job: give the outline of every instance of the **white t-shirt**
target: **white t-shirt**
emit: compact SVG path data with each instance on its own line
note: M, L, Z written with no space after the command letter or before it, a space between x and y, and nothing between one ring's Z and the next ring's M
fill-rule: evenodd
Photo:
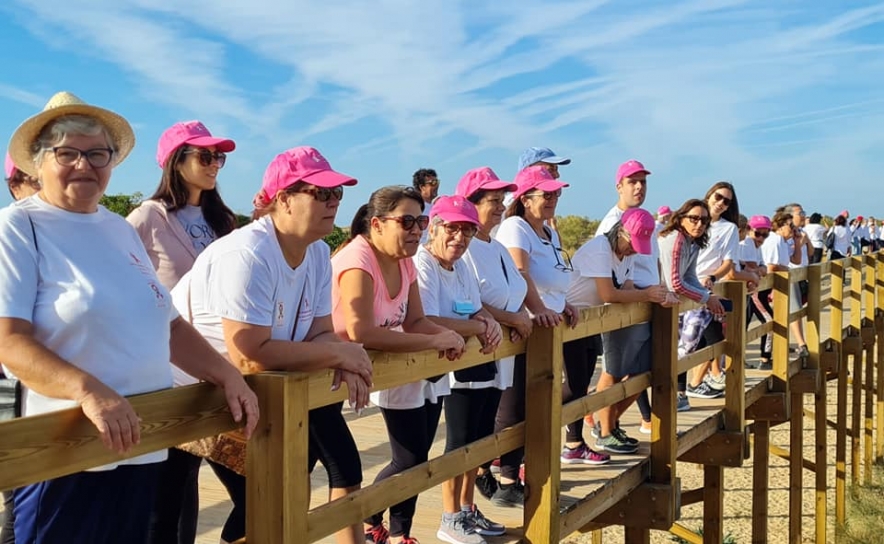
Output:
M833 250L845 256L849 253L851 246L851 234L847 227L839 225L833 226L834 238L834 243Z
M806 246L802 246L801 251L801 258L800 263L797 264L790 261L788 266L791 268L798 268L805 267L809 265L809 259L808 252ZM793 237L786 241L789 247L790 255L794 252L795 238Z
M121 217L99 206L97 213L72 213L48 204L37 195L0 210L0 311L1 317L22 319L32 323L34 338L67 362L91 374L118 393L125 396L167 389L173 385L170 369L170 324L177 316L168 291L159 282L143 244L133 228ZM35 415L79 406L75 401L47 397L24 387L23 415ZM94 469L108 469L125 464L141 464L162 461L166 456L166 449Z
M462 259L478 280L481 300L482 304L510 312L517 312L521 307L527 293L527 282L519 271L507 249L497 239L486 242L474 237ZM498 371L493 382L471 382L472 388L496 387L502 390L509 388L513 382L514 357L506 357L497 362ZM452 387L461 387L465 385L452 379Z
M756 246L754 238L750 237L746 237L739 245L739 261L743 263L754 263L762 266L764 265L763 258L760 246Z
M197 253L202 252L208 245L214 241L216 237L214 232L208 224L203 216L202 209L198 206L188 205L173 212L172 213L179 221L191 240L193 247Z
M181 315L192 318L193 325L218 352L227 357L228 353L223 334L222 318L258 326L271 327L271 340L303 341L315 318L331 315L331 266L328 246L322 239L309 245L303 261L297 268L291 268L285 260L270 217L263 217L217 240L198 256L192 268L173 289L173 300ZM176 385L194 383L195 379L178 370L175 374ZM188 289L190 294L190 305L188 310Z
M661 283L658 263L659 257L659 248L657 242L659 231L655 225L655 232L651 242L651 255L636 255L633 257L634 261L634 267L633 280L636 287L642 289ZM615 205L608 212L600 223L596 231L596 237L606 234L621 218L624 211Z
M425 315L456 319L469 319L471 315L481 309L482 303L478 280L468 265L461 259L456 261L452 270L445 270L424 246L420 246L419 250L413 258L418 275L418 284ZM454 382L453 373L449 373L449 377L434 382L424 381L423 396L417 399L412 399L412 404L398 408L415 408L423 405L425 399L435 404L442 398L450 393L450 383Z
M740 258L739 245L739 234L737 226L729 221L722 218L717 221L711 222L708 228L709 240L705 248L701 249L698 256L696 268L697 277L701 279L705 276L710 276L720 267L725 260L730 260L738 266Z
M826 229L823 225L816 223L810 223L805 226L804 230L807 234L812 245L816 249L823 248L824 244L824 240L826 233Z
M577 251L572 260L574 266L567 295L567 301L577 307L590 307L604 304L598 293L596 282L596 278L609 278L616 279L616 288L620 288L626 281L633 279L636 255L618 259L606 236L597 236L584 243Z
M428 234L431 229L428 228L421 232L420 244L422 245L426 243L428 239ZM424 202L424 209L421 215L425 215L429 216L432 208L432 203Z
M558 249L561 243L557 233L551 229L546 230L550 235L550 241L541 240L529 223L521 217L513 216L504 220L498 229L495 237L506 248L516 248L526 251L529 257L529 274L535 285L539 295L546 307L555 312L563 312L565 305L565 295L569 283L570 273L561 269L566 263L563 253Z
M780 235L772 231L761 247L762 258L765 265L771 264L786 267L790 266L792 250L787 241Z

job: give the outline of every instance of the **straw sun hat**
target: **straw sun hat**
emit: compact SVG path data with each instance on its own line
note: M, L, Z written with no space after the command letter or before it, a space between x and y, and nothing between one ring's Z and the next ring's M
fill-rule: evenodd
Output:
M129 123L121 116L109 110L88 104L71 93L64 91L53 95L41 112L25 120L15 131L10 141L8 151L16 167L32 177L36 177L37 173L30 148L46 125L57 118L67 115L82 115L94 118L103 124L109 132L116 148L114 159L115 166L121 163L131 151L135 143L134 133Z

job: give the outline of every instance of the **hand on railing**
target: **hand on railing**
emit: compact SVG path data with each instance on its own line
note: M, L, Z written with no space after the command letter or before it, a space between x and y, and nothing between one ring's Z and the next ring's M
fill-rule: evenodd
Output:
M333 360L332 365L336 370L331 390L337 390L342 382L347 383L350 405L354 410L359 411L368 405L368 394L372 386L372 361L361 344L350 342L331 342L327 345Z
M532 331L534 324L527 311L523 310L515 313L509 324L510 328L510 340L513 342L518 342L529 337Z
M575 307L566 301L563 313L564 321L569 328L574 329L578 322L578 313Z
M725 314L725 310L718 295L711 294L706 304L707 307L714 316L719 317L723 317Z
M669 298L669 291L664 285L653 285L641 291L646 295L648 302L656 303L662 305L666 303Z
M548 308L544 308L542 311L534 313L533 318L534 324L537 326L551 328L556 326L564 320L562 315Z
M355 412L359 413L369 405L369 395L371 388L371 384L365 381L362 375L349 371L336 368L331 389L334 391L339 389L341 382L346 383L348 391L348 399L349 405Z
M437 333L433 335L432 342L433 349L437 350L440 358L446 357L449 361L453 361L461 357L465 349L465 339L459 334L452 330L446 330L443 332Z
M484 314L480 312L474 315L471 319L482 321L485 325L485 332L477 337L482 345L481 353L485 354L493 352L499 345L503 338L502 331L499 323L489 315Z
M85 394L78 401L85 415L98 430L102 441L107 448L121 455L125 453L140 441L140 419L126 398L118 394L105 384L97 380L93 380L87 387Z
M246 439L250 438L257 425L260 416L259 403L256 394L249 388L240 372L234 369L229 378L219 385L224 391L227 403L234 421L244 423L242 432Z

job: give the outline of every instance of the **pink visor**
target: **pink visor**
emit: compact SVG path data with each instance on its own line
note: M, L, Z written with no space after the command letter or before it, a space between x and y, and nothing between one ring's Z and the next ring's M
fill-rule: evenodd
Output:
M648 212L640 208L630 208L623 213L620 220L623 229L629 234L632 247L638 253L644 255L649 255L652 251L652 238L655 228L655 221L652 215Z
M536 165L530 166L518 172L513 181L518 187L513 196L517 199L532 190L537 190L547 192L554 192L564 187L568 187L569 184L556 180L543 165Z
M490 167L481 167L469 171L461 178L456 187L455 194L468 198L480 190L492 191L497 190L504 190L509 192L516 191L518 186L514 183L502 181Z
M213 137L209 131L202 122L194 120L176 123L163 132L159 140L156 159L161 168L165 167L166 162L173 152L183 145L206 148L215 146L218 151L227 153L233 151L236 146L234 140Z
M327 160L314 147L302 146L290 149L276 156L266 169L262 184L262 189L258 196L265 203L272 201L279 192L300 181L319 187L331 188L343 185L351 186L356 184L357 180L350 176L334 171Z
M430 213L430 217L431 221L437 217L441 218L445 223L464 222L472 223L480 227L480 223L476 207L464 197L460 195L455 195L451 196L441 196L434 200Z

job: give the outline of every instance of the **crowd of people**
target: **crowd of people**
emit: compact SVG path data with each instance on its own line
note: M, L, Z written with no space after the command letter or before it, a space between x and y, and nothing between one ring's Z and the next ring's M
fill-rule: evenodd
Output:
M678 351L682 355L723 339L722 321L729 305L711 290L721 280L745 281L751 294L748 319L771 319L770 292L755 289L764 274L819 261L827 248L834 259L884 244L884 231L873 218L851 220L845 210L828 230L794 202L766 215L741 216L735 187L726 181L713 184L702 199L688 199L674 211L664 205L655 216L643 208L651 173L639 160L624 161L614 176L614 204L593 236L569 257L555 227L556 205L569 187L558 171L572 162L547 148L531 147L521 154L513 181L503 180L488 166L467 171L451 191L442 191L434 169L418 169L411 184L378 187L350 220L349 239L332 254L323 238L333 230L344 191L358 180L335 170L317 149L304 146L281 151L268 166L254 200L253 221L240 228L218 189L218 175L236 146L232 139L216 137L199 121L178 122L162 133L157 146L159 185L125 220L98 205L113 172L135 146L134 132L124 117L61 92L13 133L6 162L6 178L15 203L0 212L0 357L5 374L23 383L22 416L80 406L107 447L121 456L115 463L6 492L2 544L55 542L193 544L197 528L199 466L206 460L234 504L222 530L222 543L245 536L245 444L259 417L257 399L241 376L265 370L334 370L333 388L346 387L351 408L379 407L389 438L391 459L374 480L379 481L426 462L444 411L447 453L524 420L526 409L526 358L523 354L380 391L374 389L368 348L392 352L435 351L441 359L458 360L472 336L489 355L505 340L521 341L536 328L577 325L581 307L639 302L676 306L683 297L703 305L682 315ZM222 387L234 419L243 423L240 442L224 435L130 458L124 454L140 442L139 417L124 397L204 381ZM507 529L481 513L475 492L497 506L520 507L525 503L522 448L444 482L438 539L455 544L480 544ZM604 360L594 389L601 391L652 368L651 324L645 323L564 344L564 401L587 396L600 357ZM641 441L620 427L621 416L635 402L644 421L639 432L650 433L650 397L645 392L567 424L562 464L604 465L615 455L636 453ZM328 475L330 501L359 490L364 478L358 449L338 402L309 412L309 469L320 461ZM415 543L412 528L418 497L411 497L335 534L338 543ZM726 377L718 360L710 360L678 378L678 411L690 410L690 399L722 396ZM806 354L800 320L791 329L800 354ZM761 366L770 370L769 340L762 339Z

